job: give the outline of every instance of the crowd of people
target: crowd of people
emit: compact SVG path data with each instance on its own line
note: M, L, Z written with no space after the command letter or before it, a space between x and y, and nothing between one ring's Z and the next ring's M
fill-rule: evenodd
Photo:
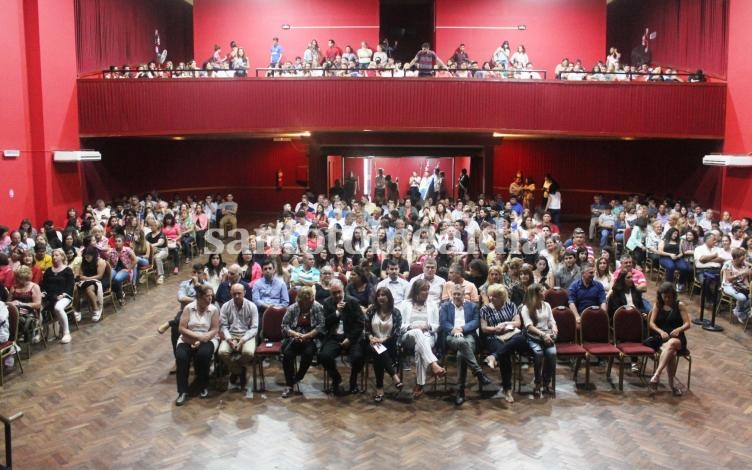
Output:
M476 376L480 389L491 383L480 364L502 368L500 397L512 403L511 359L514 354L533 356L535 397L549 391L555 369L557 326L545 293L554 287L568 291L568 306L578 321L583 311L596 306L612 315L621 305L633 306L644 314L646 335L662 357L650 384L655 387L664 368L673 394L680 395L671 360L686 347L685 331L690 327L685 304L678 296L695 274L702 281L715 282L736 301L735 313L741 322L748 316L752 234L749 217L736 220L692 204L632 196L606 203L599 195L592 204L590 230L578 227L565 237L551 212L534 203L540 190L548 206L559 185L549 175L540 189L519 173L510 186L510 197L449 199L441 191L440 180L433 179L427 192L408 190L402 195L379 191L374 199L360 194L303 195L296 204L285 204L278 219L262 225L243 242L238 254L217 250L222 230L237 228L237 206L231 194L166 201L154 194L86 207L81 215L71 208L64 229L47 220L37 232L26 218L15 231L0 225L0 277L2 299L0 341L8 337L6 304L19 310L25 326L19 335L27 342L37 341L30 326L46 310L51 320L59 322L61 344L71 341L66 307L72 302L75 318L80 320L82 305L87 304L93 321L101 319L103 290L109 284L119 301L124 303L123 284L140 285L140 270L154 267L160 284L166 275L165 262L171 261L173 274L180 273L181 261L192 268L190 278L179 284L179 313L159 328L162 333L171 329L179 395L176 404L183 405L188 398L188 369L194 360L201 397L208 396L209 361L215 353L229 365L231 388L247 387L247 374L267 311L280 310L285 387L282 397L289 397L315 358L327 370L333 394L359 393L358 378L369 355L375 367L377 403L383 400L385 372L399 391L404 386L397 366L406 351L414 357L416 374L413 396L420 399L428 376L446 374L442 358L454 350L459 360L456 405L464 403L467 368ZM656 306L646 301L646 264L665 267L666 282L659 288ZM344 389L335 358L344 354L350 358L349 388ZM193 258L205 247L209 256L204 264ZM211 227L221 231L218 238L206 233ZM601 236L599 247L590 246L590 242Z
M545 70L534 66L524 45L520 44L513 50L506 40L490 54L479 60L472 60L464 44L459 44L451 56L443 60L432 50L429 43L424 43L412 60L403 62L394 58L399 42L390 42L387 38L373 46L364 41L357 48L351 45L339 46L334 39L329 39L325 48L315 38L310 41L302 54L287 55L278 38L274 36L269 51L269 64L259 64L266 77L447 77L493 79L539 80L547 78ZM221 46L215 44L210 58L201 63L194 60L179 62L155 60L133 67L129 65L113 66L104 74L104 78L216 78L247 77L250 64L244 48L232 40L227 53L223 54ZM605 59L596 63L590 70L586 70L579 59L572 61L565 57L554 69L554 78L559 80L622 81L704 81L705 77L699 69L695 74L679 76L676 70L655 66L643 61L630 65L621 62L621 55L615 47L611 47Z

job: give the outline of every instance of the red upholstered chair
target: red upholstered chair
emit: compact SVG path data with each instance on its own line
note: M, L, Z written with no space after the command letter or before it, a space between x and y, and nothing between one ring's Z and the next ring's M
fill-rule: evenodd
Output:
M576 385L577 375L581 360L585 358L586 372L586 387L589 376L589 369L588 352L577 342L577 329L576 318L573 312L567 306L560 306L552 309L553 314L558 330L556 341L557 358L576 358L576 363L573 376ZM556 384L555 373L552 379L552 387L555 396Z
M20 349L17 345L17 341L19 325L19 313L15 305L7 304L8 312L9 313L8 318L9 336L8 340L0 344L0 386L2 386L4 382L4 360L8 357L14 357L14 368L17 364L22 375L23 371L19 350Z
M568 291L559 287L554 287L546 291L544 295L544 300L549 303L552 309L561 306L568 307Z
M295 303L297 295L297 290L293 289L289 289L288 292L289 302L291 306L294 302Z
M286 312L284 307L270 307L265 310L261 324L261 332L259 336L259 342L256 349L253 366L253 375L254 389L262 391L265 390L265 381L263 365L263 359L270 357L278 357L281 353L283 335L281 326L283 317ZM261 386L257 389L257 373L260 378Z
M591 357L603 357L608 358L608 363L606 376L610 378L610 373L614 358L619 358L620 368L620 375L623 375L623 362L620 350L609 341L609 318L606 312L599 307L594 306L586 309L581 313L581 333L582 345ZM586 382L589 382L589 367L586 371Z
M655 364L657 356L653 349L643 344L643 320L642 315L636 308L632 307L622 306L614 312L613 323L614 343L621 352L621 358L623 362L625 357L634 356L642 358L643 362L643 366L641 369L644 373L644 367L647 358L653 358ZM623 367L619 379L619 388L623 390ZM644 383L644 374L640 374L640 380Z
M409 275L408 280L410 280L415 277L423 273L423 264L421 263L412 263L410 267Z

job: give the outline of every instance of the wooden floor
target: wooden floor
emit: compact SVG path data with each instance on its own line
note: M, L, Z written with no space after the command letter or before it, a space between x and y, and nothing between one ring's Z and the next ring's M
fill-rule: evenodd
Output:
M157 325L174 315L177 305L175 298L181 276L173 276L162 286L140 294L116 315L107 310L101 322L95 324L85 318L69 345L52 344L23 362L25 374L12 374L0 392L0 414L9 415L22 410L26 416L14 424L14 464L17 469L66 468L187 468L191 469L264 468L475 468L750 468L752 460L752 331L743 334L739 325L720 320L726 331L712 334L695 327L687 333L694 360L690 393L676 399L663 387L654 398L627 372L624 392L618 392L599 367L592 370L593 391L575 390L567 365L558 365L558 397L534 400L530 394L517 395L513 406L498 399L479 398L474 390L468 392L468 400L459 410L450 402L450 395L439 391L412 404L406 392L377 406L367 394L336 399L318 393L323 373L316 367L308 374L302 394L285 400L280 397L281 368L275 360L267 371L268 391L247 400L242 392L213 392L206 401L193 396L183 408L174 407L176 389L174 376L167 375L173 359L168 336L156 333ZM686 384L686 363L682 362L678 376ZM406 371L407 391L414 382L414 374ZM698 309L693 303L689 311L694 315Z

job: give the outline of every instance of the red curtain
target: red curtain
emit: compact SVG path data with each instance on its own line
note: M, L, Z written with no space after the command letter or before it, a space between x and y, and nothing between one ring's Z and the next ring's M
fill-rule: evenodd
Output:
M509 186L518 170L531 178L540 186L546 174L551 174L561 186L564 212L568 214L585 214L595 193L604 193L609 199L618 195L651 193L659 197L669 194L679 198L693 198L704 207L715 203L719 191L717 174L714 169L702 165L702 156L718 150L718 141L680 140L595 141L583 140L505 140L495 148L493 179L494 192L507 196Z
M700 68L706 73L725 78L726 74L728 54L728 30L729 0L667 0L646 2L642 0L621 0L608 5L608 43L619 47L624 58L628 58L632 48L639 45L646 27L656 34L656 38L650 41L653 63L693 71Z
M168 59L175 61L183 61L193 58L193 33L192 6L182 0L75 0L77 61L79 74L105 69L112 65L134 64L145 63L155 58L154 32L159 29L161 49L168 49Z
M80 129L83 136L132 135L299 130L318 131L404 130L481 131L485 132L509 130L519 132L597 136L685 137L723 138L726 86L719 83L700 84L589 82L493 82L476 80L368 79L290 79L280 80L250 79L110 80L78 80Z

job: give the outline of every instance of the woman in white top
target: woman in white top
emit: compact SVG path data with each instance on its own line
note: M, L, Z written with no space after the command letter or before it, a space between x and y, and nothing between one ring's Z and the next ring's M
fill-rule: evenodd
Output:
M384 52L382 47L379 43L376 47L376 51L373 53L372 60L375 62L379 61L377 62L383 67L387 62L388 57L387 56L386 52Z
M729 261L733 259L732 252L731 241L731 237L728 235L723 235L721 239L720 247L718 250L719 257L723 258L725 261Z
M610 265L608 258L602 256L596 261L595 270L595 274L594 279L602 283L607 296L608 295L613 285L614 278L613 273L611 270Z
M366 313L366 323L367 335L370 346L370 353L373 361L374 373L376 381L376 393L373 400L378 403L382 402L384 394L383 385L385 371L390 375L397 390L402 390L403 384L394 368L393 358L397 358L398 350L397 342L400 336L402 320L400 311L394 307L394 300L390 290L386 287L381 287L376 291L374 304L369 307Z
M558 331L550 305L544 301L544 288L538 284L532 284L527 289L524 303L521 307L520 312L524 326L528 335L528 344L535 356L534 366L535 372L535 380L534 397L540 397L542 383L544 392L548 393L550 381L555 373L556 361L556 350L555 341Z
M529 61L529 58L526 52L525 46L521 44L518 47L516 52L512 55L510 59L513 64L519 64L520 67L526 67Z
M194 363L201 399L208 397L208 382L211 360L218 343L217 335L219 330L219 312L217 307L212 304L214 292L211 288L205 285L195 285L196 300L190 303L184 308L180 318L179 329L180 336L178 340L175 355L177 369L176 374L178 397L175 403L177 407L185 404L189 387L188 381L191 359Z
M367 69L371 61L373 56L373 52L368 46L365 41L361 43L361 48L357 50L358 62L358 67L361 69Z
M205 283L215 291L225 278L228 271L222 259L221 254L217 253L209 255L209 259L205 265L204 271L205 275Z
M438 360L432 350L435 343L439 324L438 306L433 302L428 300L430 288L430 283L423 279L418 279L413 284L407 297L398 307L402 315L402 332L401 343L404 348L415 348L416 385L413 394L414 399L420 398L424 393L423 388L425 384L429 366L434 375L441 376L445 374L445 369L438 364Z
M723 292L737 300L734 314L740 322L744 322L749 315L750 301L749 303L750 287L750 279L752 276L752 272L745 259L748 252L743 248L738 247L732 249L732 259L724 263L721 271L723 280L722 284Z

